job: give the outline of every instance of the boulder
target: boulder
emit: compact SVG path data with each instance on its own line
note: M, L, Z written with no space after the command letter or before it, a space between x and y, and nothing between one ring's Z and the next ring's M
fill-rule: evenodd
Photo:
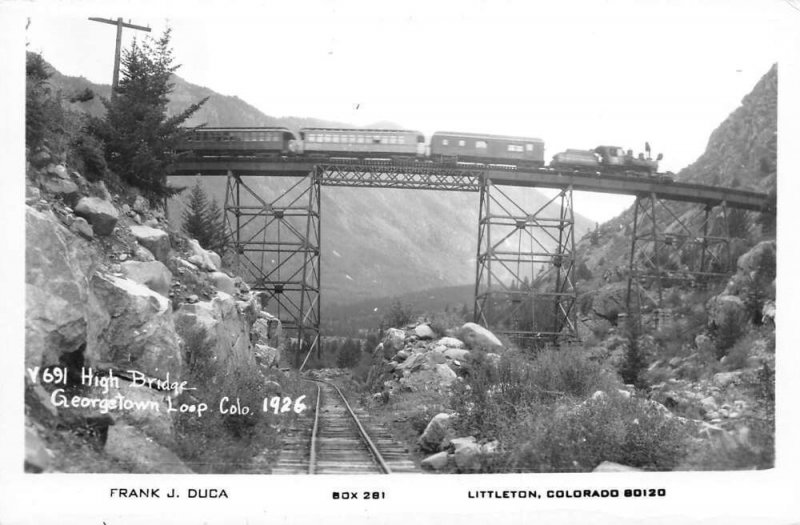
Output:
M168 372L173 379L179 377L182 365L180 346L169 299L134 280L96 273L91 280L90 320L86 356L95 361L112 364L121 369L136 369L152 377L164 378Z
M428 364L425 354L414 352L410 356L397 366L397 369L411 373L421 369Z
M70 178L69 174L67 170L64 165L58 164L59 165L53 164L49 164L46 169L46 172L51 175L65 180L69 180Z
M216 271L209 274L209 280L213 283L214 287L223 292L234 296L238 291L234 285L234 279L223 272Z
M455 449L454 454L455 464L460 472L476 472L480 470L481 466L481 446L474 442L474 437L471 441L463 441L456 445L455 442L460 440L452 440ZM459 438L462 440L466 438Z
M490 349L502 348L502 344L498 338L489 330L475 323L468 322L463 325L459 331L458 338L464 342L468 348L473 349L481 348Z
M405 340L405 332L402 330L394 328L389 328L386 332L382 342L384 346L384 351L396 352L404 348Z
M157 260L167 264L169 253L171 245L168 233L162 230L146 226L134 225L130 227L131 232L138 242L150 251Z
M138 261L144 262L148 262L155 261L154 255L146 248L140 245L135 248L134 253L134 258Z
M113 231L119 218L119 214L117 210L111 202L95 197L85 197L80 199L75 209L75 214L86 219L92 226L95 234L102 236L110 235Z
M261 344L256 344L254 347L255 358L257 363L263 367L267 368L278 367L280 359L280 353L279 349Z
M415 327L414 333L419 339L424 340L433 339L436 335L432 328L427 324L420 324Z
M211 272L216 272L219 268L214 262L210 254L210 252L202 248L198 241L189 238L188 244L188 248L191 253L191 255L188 260L192 263L205 270Z
M642 469L634 467L628 466L613 462L609 461L603 461L596 467L591 472L628 472L643 471Z
M454 371L446 364L438 364L434 367L437 373L443 384L448 385L455 381L457 377Z
M452 337L443 337L437 341L436 344L450 348L463 349L465 345L463 341Z
M445 451L443 451L429 456L422 460L420 464L423 469L425 469L437 471L446 468L449 460L449 454Z
M94 236L93 228L85 219L81 217L77 217L71 224L71 229L89 239L92 239Z
M186 474L194 472L187 466L170 450L158 444L141 432L130 425L116 424L108 428L108 435L104 451L110 456L130 466L133 472L140 473Z
M73 181L55 177L42 177L40 184L44 190L50 193L61 196L66 202L73 203L78 196L79 188ZM113 231L113 226L110 227Z
M427 359L430 364L433 365L443 364L447 362L447 359L442 351L432 350L426 354Z
M439 413L431 419L421 436L418 439L418 443L421 449L426 451L435 452L439 451L442 443L445 439L450 437L452 433L450 426L450 415L445 413Z
M463 360L470 355L470 351L465 349L452 348L448 348L442 353L448 358L454 360Z
M166 297L168 297L172 280L172 275L168 268L162 263L158 261L147 262L135 261L126 261L121 264L123 273L126 277L138 283L146 286L152 290Z
M57 365L61 355L79 350L86 343L87 331L88 276L93 270L95 264L88 243L70 232L49 212L43 213L27 206L26 213L25 282L26 286L25 347L25 367Z

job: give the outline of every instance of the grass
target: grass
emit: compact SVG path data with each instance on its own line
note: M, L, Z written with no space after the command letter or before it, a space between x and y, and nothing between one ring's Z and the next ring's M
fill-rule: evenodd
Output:
M314 389L295 376L286 375L275 369L267 371L243 365L223 376L215 365L214 352L203 330L185 334L187 359L190 369L188 384L198 386L198 390L186 395L186 402L204 402L211 408L201 417L190 413L178 414L174 421L176 431L177 453L189 467L199 473L229 473L247 469L254 456L265 451L274 451L273 460L279 450L281 429L289 427L297 416L293 411L277 414L262 411L264 398L272 394L265 387L265 381L274 381L282 386L281 397L288 397L293 401L305 393L309 405ZM233 405L238 398L240 405L250 407L250 414L221 414L218 409L222 397L228 397Z

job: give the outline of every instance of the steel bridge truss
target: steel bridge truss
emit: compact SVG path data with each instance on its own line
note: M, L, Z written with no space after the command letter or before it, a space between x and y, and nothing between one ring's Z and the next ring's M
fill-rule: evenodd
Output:
M663 305L663 289L670 286L700 286L727 278L733 266L731 251L730 217L733 210L723 201L717 205L707 204L701 209L688 203L666 201L651 193L637 196L634 207L629 264L629 276L626 306L629 315L640 314L639 309L646 305L660 310ZM671 224L665 229L660 228L659 224Z
M487 178L481 188L475 289L474 320L500 334L505 334L522 347L530 347L538 341L553 341L577 338L575 305L577 294L574 284L575 254L574 219L571 186L564 189L532 213L527 213L508 192Z
M476 167L458 165L446 166L413 162L403 163L372 161L374 162L354 161L350 162L322 163L316 167L322 175L322 184L326 186L350 186L384 188L440 190L447 191L469 191L476 192L480 190L482 172Z
M296 342L298 351L295 355L296 365L303 350L318 349L320 340L320 207L321 201L319 172L315 170L303 177L281 179L289 182L269 201L262 198L264 190L259 191L257 184L264 177L250 177L246 182L242 176L229 172L225 200L225 224L234 253L234 265L238 274L250 284L253 290L262 294L262 301L281 321L284 329Z

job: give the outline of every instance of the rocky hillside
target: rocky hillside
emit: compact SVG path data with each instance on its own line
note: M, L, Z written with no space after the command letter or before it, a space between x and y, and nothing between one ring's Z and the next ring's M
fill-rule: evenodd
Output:
M293 392L292 381L276 368L281 358L280 322L261 308L261 301L240 279L223 271L219 256L201 248L197 242L173 231L163 214L134 192L110 194L102 182L92 183L64 166L64 160L44 148L31 154L26 181L26 309L25 384L26 470L33 472L216 472L235 469L238 462L250 463L249 447L265 450L285 421L267 422L258 418L262 395ZM255 417L244 418L220 404L223 399L240 399L256 410Z
M322 199L323 233L322 250L323 300L339 303L351 303L367 298L391 296L429 288L473 283L477 238L478 198L476 194L347 188L324 188ZM210 99L192 118L190 124L206 123L211 126L284 126L295 130L305 126L354 127L347 124L310 118L268 116L236 97L221 95L207 88L192 84L177 76L173 78L176 87L170 98L170 110L175 112L205 97ZM109 86L92 84L85 79L56 74L52 82L68 97L89 88L104 97L109 93ZM510 192L531 211L537 209L548 200L536 190ZM290 182L267 178L257 182L257 191L272 199ZM220 178L204 178L203 187L222 204L224 199L225 180ZM98 115L103 111L102 104L96 99L72 103L72 108ZM179 198L170 203L169 216L177 221L181 216L184 202ZM576 213L576 230L578 237L587 231L593 223ZM193 177L174 177L173 185L188 186L194 184ZM381 122L374 125L382 127L401 127L395 123Z

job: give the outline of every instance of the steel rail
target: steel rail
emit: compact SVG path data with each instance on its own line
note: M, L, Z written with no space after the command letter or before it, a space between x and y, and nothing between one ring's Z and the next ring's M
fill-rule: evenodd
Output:
M304 379L302 380L320 383L324 383L334 388L344 403L345 407L355 424L359 432L360 437L367 447L370 453L383 474L391 474L391 470L380 453L377 447L371 439L352 409L346 398L339 388L331 382L319 379ZM314 469L316 461L316 444L319 414L319 405L321 397L321 388L318 384L318 392L315 419L312 432L311 447L311 456L309 464L309 474L314 474Z
M317 383L317 398L315 406L315 416L312 430L310 454L309 467L309 474L313 475L316 467L316 441L318 429L320 403L321 397L321 386Z

